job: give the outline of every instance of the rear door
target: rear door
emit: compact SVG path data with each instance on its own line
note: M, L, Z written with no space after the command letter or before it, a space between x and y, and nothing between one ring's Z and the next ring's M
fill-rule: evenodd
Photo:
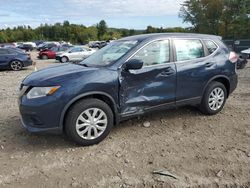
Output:
M195 101L200 100L206 83L207 83L210 78L217 74L216 66L217 67L214 51L215 53L217 46L209 53L202 40L198 39L173 39L173 43L175 48L175 57L177 73L177 83L176 98L177 104L183 102L188 102L190 99Z

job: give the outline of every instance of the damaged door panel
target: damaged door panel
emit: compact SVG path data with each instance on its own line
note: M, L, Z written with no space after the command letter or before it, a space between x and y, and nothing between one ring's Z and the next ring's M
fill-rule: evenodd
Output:
M149 108L151 108L154 106L175 102L176 80L176 66L174 62L170 62L170 49L168 40L163 40L159 41L156 41L148 45L142 49L131 58L135 59L139 59L143 61L143 67L138 70L131 70L121 69L120 76L120 98L121 114L142 113Z

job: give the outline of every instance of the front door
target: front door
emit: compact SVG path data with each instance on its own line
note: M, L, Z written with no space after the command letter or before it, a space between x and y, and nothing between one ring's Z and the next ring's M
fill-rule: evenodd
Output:
M160 105L175 103L176 77L176 70L175 63L172 62L170 43L169 40L158 40L148 44L136 53L131 59L139 59L143 61L143 67L138 70L122 70L120 74L120 99L121 113L124 115L134 113L139 113L143 112L148 109Z

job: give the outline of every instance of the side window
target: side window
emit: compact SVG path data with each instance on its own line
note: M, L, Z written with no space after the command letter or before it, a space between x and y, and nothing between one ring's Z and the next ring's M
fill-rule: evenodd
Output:
M133 58L142 60L144 63L143 67L144 66L147 66L152 65L161 64L170 62L170 51L169 40L162 40L160 41L156 41L151 43L139 51Z
M82 49L78 47L76 48L74 48L70 51L73 52L78 52L82 51Z
M216 51L218 47L217 46L213 41L208 40L204 40L204 42L208 50L209 54L211 54L215 51Z
M176 50L176 55L177 61L191 60L194 59L204 57L204 49L202 44L200 40L196 39L175 39L174 42Z

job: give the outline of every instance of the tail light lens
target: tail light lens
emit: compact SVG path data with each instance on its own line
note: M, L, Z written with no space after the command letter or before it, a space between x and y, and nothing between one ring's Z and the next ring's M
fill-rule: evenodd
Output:
M230 52L229 59L230 62L235 63L238 61L238 55L234 52Z

